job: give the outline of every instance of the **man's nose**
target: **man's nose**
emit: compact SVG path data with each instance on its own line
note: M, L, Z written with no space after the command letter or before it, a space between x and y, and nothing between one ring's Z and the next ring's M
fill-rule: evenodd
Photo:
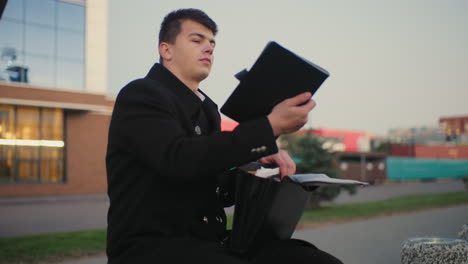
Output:
M206 53L211 54L209 55L213 54L214 48L211 44L212 43L207 43L204 48L203 52Z

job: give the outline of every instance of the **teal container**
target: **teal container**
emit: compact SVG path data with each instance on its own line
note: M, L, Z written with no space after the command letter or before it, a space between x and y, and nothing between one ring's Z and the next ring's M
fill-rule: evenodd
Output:
M443 179L459 179L468 176L468 160L433 159L406 158L394 157L387 157L387 179L392 180L420 180Z

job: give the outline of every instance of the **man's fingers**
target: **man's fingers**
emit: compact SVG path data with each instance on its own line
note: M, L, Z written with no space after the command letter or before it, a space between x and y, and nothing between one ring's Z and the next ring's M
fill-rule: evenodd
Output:
M290 175L295 174L296 170L296 164L291 158L287 152L285 152L285 158L286 162L288 165L288 174L286 175Z
M301 104L305 102L311 98L311 96L312 96L310 92L306 92L301 94L300 94L294 97L292 97L288 99L286 99L288 105L291 106L296 106Z
M299 106L301 108L307 111L308 112L309 112L316 106L316 102L314 100L310 99L306 104Z

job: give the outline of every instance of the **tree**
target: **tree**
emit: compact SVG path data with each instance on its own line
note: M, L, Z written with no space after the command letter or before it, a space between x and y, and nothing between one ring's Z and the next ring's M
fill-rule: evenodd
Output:
M282 147L289 152L289 153L297 163L297 173L323 173L332 178L340 178L339 172L336 167L336 160L333 154L322 147L323 141L318 137L308 131L306 135L290 134L281 137ZM329 201L334 199L340 192L342 188L346 190L351 194L356 193L354 186L344 185L345 186L333 185L328 186L323 186L312 192L309 204L309 208L318 208L320 205L320 201L325 200Z

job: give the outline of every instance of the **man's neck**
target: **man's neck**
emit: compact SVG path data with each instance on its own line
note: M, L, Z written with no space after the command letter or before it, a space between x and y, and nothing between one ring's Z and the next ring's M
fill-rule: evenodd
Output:
M183 83L191 90L196 93L197 93L200 82L186 78L175 68L170 66L171 65L162 65L173 74Z

